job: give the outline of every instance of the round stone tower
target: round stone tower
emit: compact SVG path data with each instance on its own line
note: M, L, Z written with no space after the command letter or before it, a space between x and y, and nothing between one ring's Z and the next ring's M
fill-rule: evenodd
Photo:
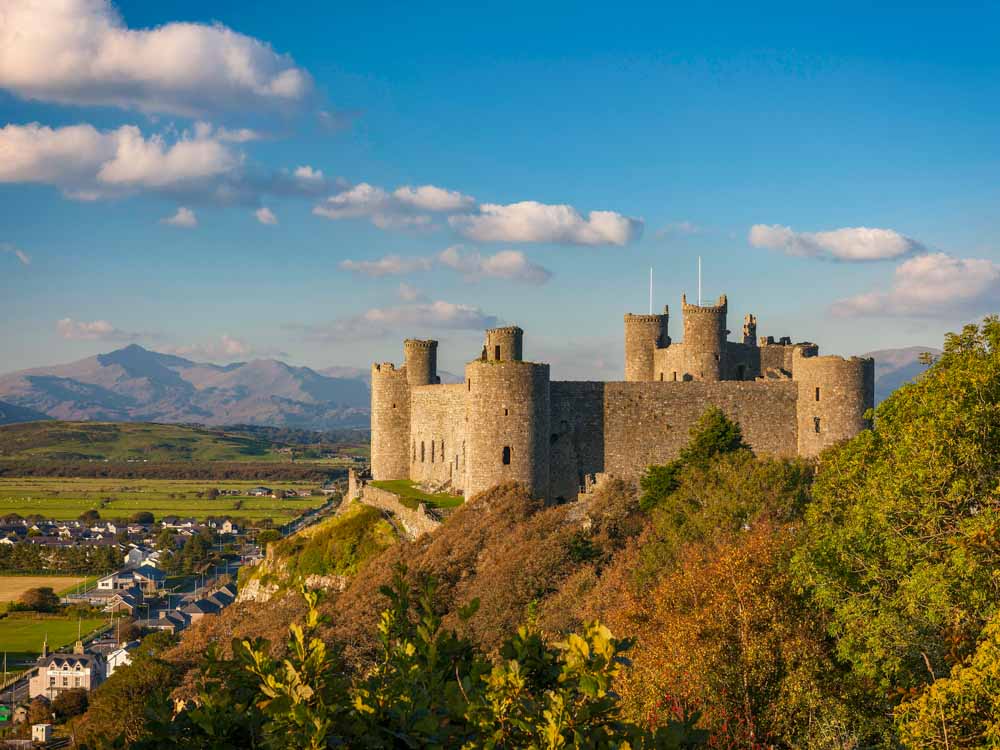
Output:
M406 377L410 386L416 386L434 384L439 382L437 374L437 350L438 342L434 340L405 339L404 344L404 351L406 367Z
M684 337L683 343L688 372L694 380L718 381L724 378L725 367L726 342L728 331L726 327L727 307L727 299L725 295L720 296L716 306L704 306L688 304L684 295L682 301Z
M633 382L646 382L654 380L654 349L667 347L670 342L668 334L669 308L665 306L663 314L624 314L625 338L625 380Z
M516 326L510 326L487 329L484 347L485 359L495 361L520 361L523 357L522 346L523 330Z
M847 359L837 356L807 356L808 352L796 347L793 353L793 377L798 387L797 413L798 453L803 456L816 456L824 449L840 441L853 437L871 425L864 417L866 411L874 406L874 359L854 357Z
M407 379L407 369L396 369L393 363L373 364L371 372L371 466L372 478L376 480L405 479L409 478L409 453L407 447L410 436L410 389Z
M513 360L476 360L466 365L466 472L464 488L467 498L504 482L517 482L525 484L534 497L547 498L549 483L550 386L549 365Z

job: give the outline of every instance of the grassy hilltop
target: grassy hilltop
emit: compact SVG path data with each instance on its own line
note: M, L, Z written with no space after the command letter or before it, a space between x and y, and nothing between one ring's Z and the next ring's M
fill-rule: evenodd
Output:
M263 437L217 430L168 424L144 423L114 423L46 421L0 426L0 458L46 460L87 460L171 462L182 461L288 461L288 455L279 453L275 444Z

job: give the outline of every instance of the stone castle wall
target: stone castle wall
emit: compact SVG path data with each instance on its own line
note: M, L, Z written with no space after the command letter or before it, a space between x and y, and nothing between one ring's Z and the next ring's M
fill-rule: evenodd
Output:
M548 493L549 469L548 436L550 432L549 365L520 361L472 361L465 367L467 450L464 487L467 497L505 482L519 482L528 486L531 492L544 496Z
M727 335L726 320L728 305L725 294L718 299L717 305L707 306L688 304L686 298L682 296L682 304L686 373L691 379L703 381L718 381L724 379L726 372L726 341Z
M361 502L391 513L397 522L401 524L407 535L414 539L437 528L441 524L441 520L430 514L421 502L415 511L403 505L393 493L366 484L362 490Z
M811 455L870 426L863 417L874 401L874 365L872 360L819 357L817 345L756 336L756 317L745 316L741 341L728 341L726 296L713 306L689 305L683 297L684 342L672 343L668 335L668 309L661 315L625 315L625 382L550 382L548 365L522 361L522 330L515 326L489 329L480 356L467 364L462 385L440 385L436 367L437 342L410 339L404 343L406 366L397 370L390 363L372 367L372 474L375 479L407 479L471 496L504 482L520 482L537 496L553 500L575 498L589 475L607 474L634 480L650 465L671 461L688 441L690 428L709 406L716 406L741 425L746 441L758 453L778 456Z
M415 387L411 389L411 409L409 478L417 482L450 483L455 490L463 489L465 465L462 458L466 440L465 423L466 397L467 392L465 384L446 384Z
M410 390L407 380L406 368L397 369L390 363L373 364L371 375L371 472L375 480L406 479L409 473L408 439L410 434Z
M624 315L625 333L625 380L631 382L649 381L654 379L654 352L668 345L669 341L668 334L669 313L666 307L664 313L647 315L628 314Z
M796 351L793 362L795 383L798 389L798 454L805 456L814 456L829 445L854 436L871 425L864 419L865 411L874 407L874 361L869 358L853 357L849 359L833 356L805 356Z
M797 427L796 408L798 389L792 380L771 382L657 382L643 383L555 382L551 384L552 417L551 452L551 498L574 498L586 474L609 473L624 479L636 479L651 464L660 464L674 458L688 441L690 428L709 406L716 406L741 425L746 441L757 453L793 457L797 450Z

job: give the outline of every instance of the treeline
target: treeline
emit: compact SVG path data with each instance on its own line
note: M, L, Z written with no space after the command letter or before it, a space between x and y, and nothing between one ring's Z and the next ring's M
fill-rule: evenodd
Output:
M292 463L256 462L113 462L77 460L65 461L42 461L14 459L0 461L0 477L56 477L79 478L165 479L216 480L275 482L279 481L321 484L347 475L345 469Z
M105 546L83 545L60 547L50 547L22 542L11 545L7 544L0 545L0 574L38 574L63 573L87 575L108 573L121 567L122 563L117 545Z

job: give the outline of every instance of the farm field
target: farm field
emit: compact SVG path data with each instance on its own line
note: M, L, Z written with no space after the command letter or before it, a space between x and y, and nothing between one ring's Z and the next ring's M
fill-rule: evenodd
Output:
M76 618L66 617L44 617L32 616L27 613L18 613L0 619L0 649L7 652L8 658L15 661L19 659L31 659L40 654L43 641L47 636L50 651L70 646L76 641L78 632L78 622ZM108 623L106 618L85 618L79 624L79 631L84 637Z
M0 478L0 517L13 513L23 516L37 515L56 520L73 520L89 509L97 510L103 519L126 518L139 511L151 511L157 520L170 515L203 519L213 516L228 516L252 520L271 518L278 522L284 522L326 502L325 496L283 499L221 495L214 499L203 496L210 488L247 491L259 482L231 481L27 477L22 478ZM316 484L281 483L268 485L285 490L312 490Z
M83 576L38 576L0 575L0 603L15 601L26 590L39 587L52 587L57 594L69 590L73 590L82 582L88 580Z

